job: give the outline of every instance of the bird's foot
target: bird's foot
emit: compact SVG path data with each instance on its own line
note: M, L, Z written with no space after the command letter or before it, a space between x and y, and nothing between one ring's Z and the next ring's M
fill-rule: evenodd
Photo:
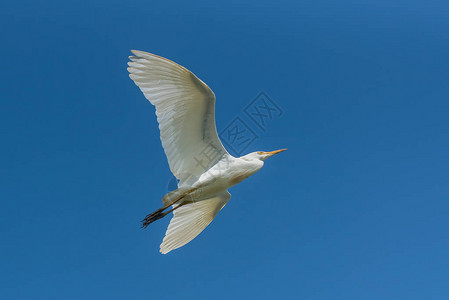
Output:
M166 207L164 209L164 207L157 210L152 213L148 214L141 222L142 222L142 228L145 228L150 224L164 217L169 213L172 211L170 210L165 212L163 211L167 208Z

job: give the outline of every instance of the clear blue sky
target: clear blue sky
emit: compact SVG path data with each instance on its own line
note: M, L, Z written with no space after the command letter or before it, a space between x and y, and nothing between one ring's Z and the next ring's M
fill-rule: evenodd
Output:
M446 1L228 1L220 6L207 1L11 1L2 3L0 23L1 164L0 171L1 227L0 299L445 299L449 298L449 101L449 6ZM264 130L253 127L258 137L244 152L285 148L289 150L267 161L262 171L230 190L233 197L212 224L190 244L165 256L157 251L169 221L168 217L142 231L139 221L148 213L160 206L171 176L160 142L154 110L128 76L125 64L132 48L165 56L189 68L212 88L217 97L217 126L221 131L237 117L251 125L243 109L261 91L265 91L284 113L270 121Z

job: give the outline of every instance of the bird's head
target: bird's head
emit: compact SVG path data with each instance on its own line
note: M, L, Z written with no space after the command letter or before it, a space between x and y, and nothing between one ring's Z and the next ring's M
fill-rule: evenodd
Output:
M247 155L244 157L251 159L258 159L262 161L263 161L272 156L279 153L284 151L288 149L279 149L281 150L269 151L271 152L260 151L254 152Z

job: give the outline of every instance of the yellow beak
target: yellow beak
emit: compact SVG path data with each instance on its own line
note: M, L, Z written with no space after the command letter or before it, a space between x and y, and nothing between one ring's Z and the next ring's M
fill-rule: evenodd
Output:
M288 149L281 149L279 150L272 151L270 152L265 152L265 154L267 154L271 156L287 150Z

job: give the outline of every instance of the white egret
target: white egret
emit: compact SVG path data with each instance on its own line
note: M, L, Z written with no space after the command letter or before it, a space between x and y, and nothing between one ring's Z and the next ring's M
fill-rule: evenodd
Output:
M232 195L226 190L252 175L262 168L265 159L286 149L268 152L262 151L254 152L238 158L231 156L223 146L217 134L215 122L215 96L210 88L190 71L174 62L156 55L140 51L133 50L128 63L129 76L140 89L148 100L155 106L160 132L160 138L167 157L170 169L179 182L176 190L167 194L163 198L163 207L146 216L142 222L143 228L173 211L173 215L160 248L160 252L165 254L188 243L206 228L217 214L226 204Z

